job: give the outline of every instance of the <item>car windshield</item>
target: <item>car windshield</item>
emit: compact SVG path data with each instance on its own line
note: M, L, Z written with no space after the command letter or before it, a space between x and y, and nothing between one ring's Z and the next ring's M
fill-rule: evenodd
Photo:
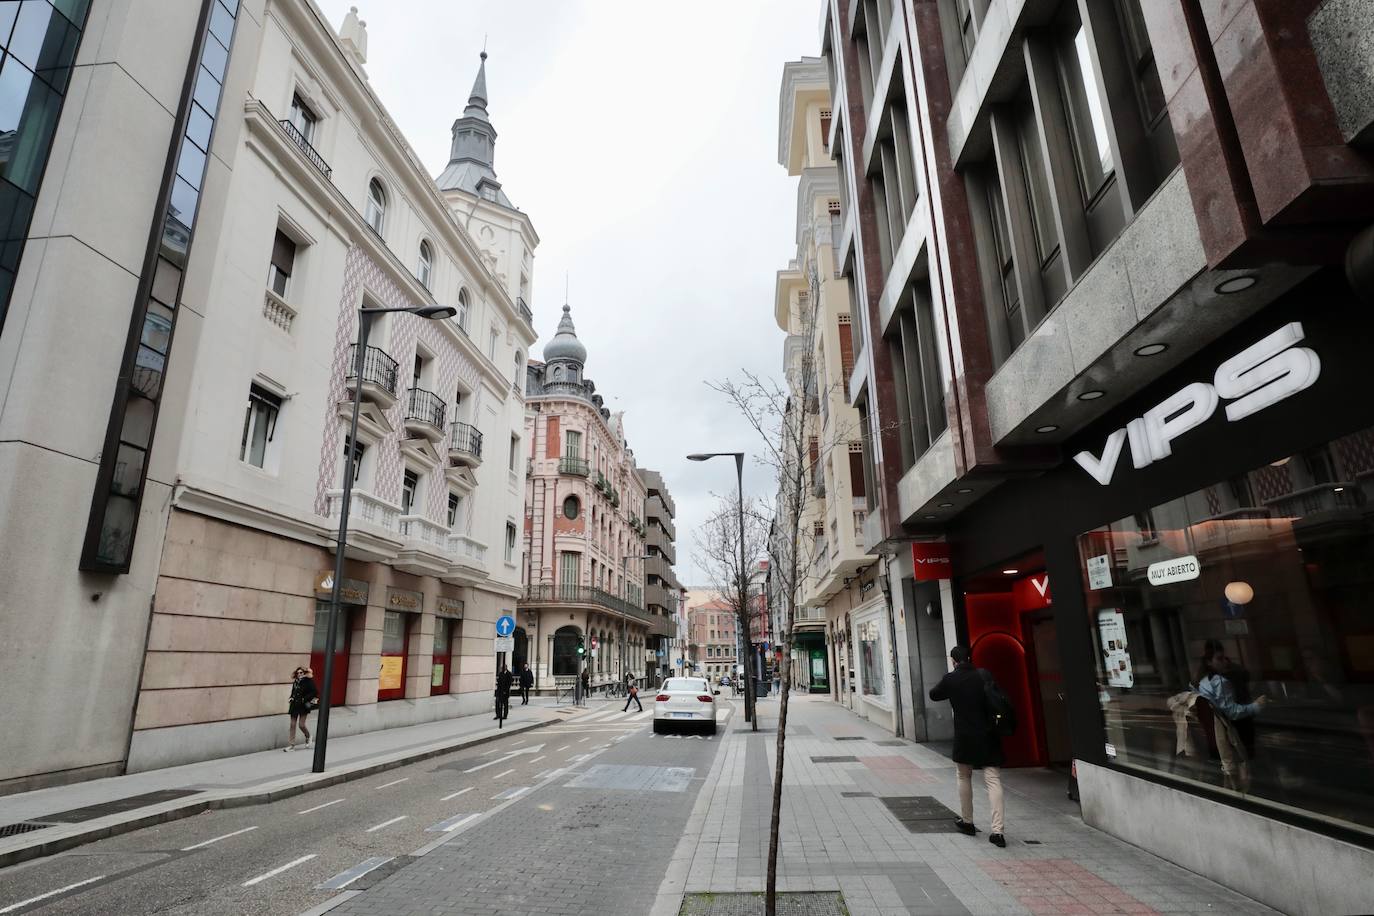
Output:
M699 692L706 690L706 685L704 681L694 679L678 678L670 678L664 682L663 690L668 691Z

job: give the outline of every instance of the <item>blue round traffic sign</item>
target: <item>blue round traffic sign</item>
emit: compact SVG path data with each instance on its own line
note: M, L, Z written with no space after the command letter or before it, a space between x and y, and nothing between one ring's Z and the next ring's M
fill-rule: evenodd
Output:
M516 626L515 618L510 615L501 615L496 622L496 632L498 636L506 637L512 635Z

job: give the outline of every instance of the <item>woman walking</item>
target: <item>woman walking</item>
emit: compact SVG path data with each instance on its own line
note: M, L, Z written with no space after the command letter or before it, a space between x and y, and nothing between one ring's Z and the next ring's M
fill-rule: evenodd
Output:
M305 745L309 746L311 736L306 723L309 712L318 701L318 690L313 679L313 670L308 667L297 667L293 673L293 681L289 701L290 724L288 745L283 750L288 752L293 749L298 728L303 736Z

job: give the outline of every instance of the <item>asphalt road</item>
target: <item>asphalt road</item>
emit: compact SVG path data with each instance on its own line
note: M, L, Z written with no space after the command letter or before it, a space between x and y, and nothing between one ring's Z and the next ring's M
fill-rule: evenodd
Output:
M619 882L623 893L616 912L633 912L646 887L657 887L713 757L726 735L652 735L649 712L621 714L618 702L584 717L269 804L207 813L141 830L0 871L0 916L34 912L49 914L299 915L345 892L363 891L334 912L435 912L533 912L604 913L603 880L586 872L598 861L597 838L618 864L644 859ZM722 721L734 712L727 699L719 714Z

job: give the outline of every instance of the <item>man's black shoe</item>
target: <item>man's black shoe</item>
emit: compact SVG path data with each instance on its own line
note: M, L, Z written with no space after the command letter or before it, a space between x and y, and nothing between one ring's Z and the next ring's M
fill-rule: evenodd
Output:
M989 836L989 842L1000 848L1006 848L1007 843L1003 834L999 833L994 833Z
M960 818L955 821L956 828L962 833L969 836L973 836L977 834L977 829L973 823L967 822Z

